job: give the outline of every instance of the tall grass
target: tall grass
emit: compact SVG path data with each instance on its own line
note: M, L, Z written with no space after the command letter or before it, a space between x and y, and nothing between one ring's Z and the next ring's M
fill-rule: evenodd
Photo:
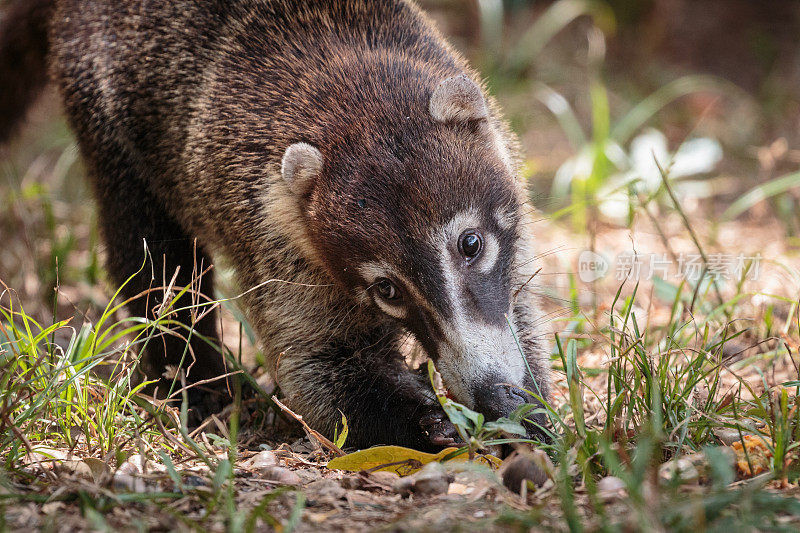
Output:
M124 303L109 304L95 322L73 327L68 319L44 326L28 315L18 302L13 291L7 288L0 298L0 475L0 501L0 509L9 501L79 501L83 515L98 529L111 529L102 515L112 507L133 503L146 505L188 497L196 498L205 509L203 520L191 519L161 503L157 508L192 530L222 522L229 531L254 531L260 523L290 531L297 525L305 502L302 494L296 494L288 521L282 523L268 512L267 505L295 489L283 488L269 492L254 506L242 507L238 502L234 467L238 459L239 418L242 408L242 382L254 383L253 377L244 374L238 359L225 352L232 369L233 406L223 437L206 430L201 441L189 432L187 389L180 380L172 385L180 401L178 410L142 392L148 384L135 371L144 347L162 335L180 333L191 340L193 329L172 322L170 315L184 305L190 286L179 289L154 319L120 318L119 312ZM165 467L173 488L172 492L119 493L110 500L102 489L95 493L62 491L57 494L41 494L40 465L66 460L65 451L79 459L93 458L113 473L132 453L142 453ZM206 466L207 483L185 484L187 474L176 468L174 458ZM22 478L33 492L22 490L10 480ZM109 475L94 480L104 486L112 482ZM221 304L216 300L199 307Z
M124 359L140 341L135 338L147 332L148 326L131 318L111 322L116 308L108 307L95 325L70 326L70 321L61 321L44 326L25 313L12 292L7 290L0 302L0 407L0 447L6 467L11 467L31 450L31 441L50 443L54 446L75 447L80 439L90 452L105 455L111 452L120 432L143 424L131 399L145 384L136 385L132 362ZM128 334L135 339L122 351L115 343ZM70 335L66 347L54 341L65 332ZM104 381L97 377L102 374L112 375L115 379Z
M707 319L685 313L695 288L679 286L667 323L640 325L635 308L639 286L623 298L621 286L603 324L597 325L591 342L584 337L564 341L556 335L557 356L564 373L565 403L546 406L559 436L553 445L541 445L558 465L549 472L561 507L561 515L552 523L557 530L666 530L675 531L774 528L800 520L800 503L793 496L772 493L766 489L796 483L800 474L798 451L800 444L800 412L797 393L800 379L791 379L771 385L763 378L763 392L737 376L738 364L729 355L728 343L738 345L742 331L719 314ZM734 483L738 476L730 450L716 435L720 429L734 430L746 454L748 438L762 443L770 460L766 473ZM578 350L591 348L605 350L610 364L598 371L605 375L606 390L593 390L599 380L587 378L578 364ZM541 523L551 501L544 499L528 513L510 512L501 516L499 520L529 527ZM614 475L624 485L624 494L610 500L597 489L599 480ZM777 347L770 357L793 357L788 344ZM587 394L600 399L601 411L587 410ZM797 325L792 325L792 337L797 338Z

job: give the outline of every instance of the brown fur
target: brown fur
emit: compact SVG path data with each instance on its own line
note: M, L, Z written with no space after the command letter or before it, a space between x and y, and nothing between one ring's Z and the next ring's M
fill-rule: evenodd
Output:
M52 72L60 88L98 199L110 275L120 284L141 265L143 240L167 278L179 267L178 284L189 283L193 264L224 260L233 267L244 295L242 304L261 341L270 368L294 408L314 426L331 434L343 410L350 420L352 445L391 442L425 447L442 442L431 435L452 435L428 389L425 378L406 369L400 345L410 331L424 347L426 335L379 312L366 296L370 289L353 266L374 260L391 261L420 282L430 279L412 246L468 206L490 219L493 208L510 213L511 224L502 240L499 299L508 302L512 291L527 281L534 266L521 260L526 228L516 224L524 197L514 178L516 145L493 100L487 97L475 72L448 45L412 1L174 0L126 1L56 0L51 29ZM526 288L513 303L513 318L540 389L547 395L548 385L544 346L533 293ZM319 149L323 167L290 184L281 174L281 161L288 147L301 141ZM198 362L189 374L193 381L223 372L218 354L198 340L192 343ZM439 84L451 77L459 97L442 117L431 116L431 98ZM181 359L182 347L177 343L151 349L148 358L153 375ZM195 326L204 336L217 337L213 313ZM139 276L124 291L131 296L149 286L149 276ZM205 292L213 290L213 277L202 280ZM151 311L141 304L132 311L145 316Z
M47 81L45 66L48 46L47 27L52 9L51 0L17 0L10 5L0 20L0 77L3 81L0 88L0 145L11 137L31 103L36 99Z

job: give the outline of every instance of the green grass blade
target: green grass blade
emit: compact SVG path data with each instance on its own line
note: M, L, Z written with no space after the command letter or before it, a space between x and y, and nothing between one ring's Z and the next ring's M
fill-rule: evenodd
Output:
M680 78L662 87L643 100L624 116L614 127L611 132L611 137L621 144L626 144L637 131L662 109L679 98L695 93L704 92L712 92L719 93L730 92L735 86L718 78L710 76L696 75Z
M800 172L796 172L772 180L754 187L734 202L722 213L722 221L730 221L751 208L761 201L784 193L793 188L800 186Z

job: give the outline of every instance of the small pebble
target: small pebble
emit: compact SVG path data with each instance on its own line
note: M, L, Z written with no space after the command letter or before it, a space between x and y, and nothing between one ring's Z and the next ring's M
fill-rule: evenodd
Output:
M242 465L246 468L255 469L260 469L278 465L278 459L274 452L268 450L264 450L251 457Z
M182 480L183 485L190 488L203 487L208 486L207 480L200 476L190 474L183 477Z
M317 469L298 469L293 471L299 478L301 480L301 484L305 485L322 478L321 472Z
M414 494L420 496L434 496L447 493L450 484L453 480L452 476L448 473L440 463L436 462L430 462L418 472L406 478L402 478L394 484L394 491L405 497Z
M130 456L126 462L131 464L136 468L136 472L140 473L144 473L144 465L146 461L142 455L138 454L135 454Z
M396 483L400 480L400 476L393 472L383 471L379 471L368 474L365 477L353 475L349 475L343 476L340 482L343 487L349 490L372 490L379 489L392 490Z
M729 428L718 428L713 430L714 435L721 441L724 445L729 446L736 442L740 442L741 440L740 434L738 430ZM744 436L749 435L743 431L742 434Z
M126 461L126 462L122 463L117 470L117 473L128 475L141 474L141 472L138 467L134 464Z
M113 485L116 490L139 493L145 492L147 488L145 482L141 478L118 471L113 475Z
M613 476L608 476L601 479L597 484L598 497L604 502L608 502L619 499L625 496L626 492L626 487L624 482L620 478Z
M167 468L161 463L146 459L146 458L139 454L134 454L129 457L127 461L136 467L138 473L161 473L166 472Z
M345 499L347 491L338 483L334 480L330 479L320 479L305 486L305 491L309 494L313 494L315 497L328 500L336 500Z
M286 485L299 485L303 482L298 475L290 470L289 469L277 466L272 466L261 469L262 476L266 479Z
M341 478L340 482L341 486L348 490L359 490L364 488L365 484L364 480L360 476L346 475Z
M520 493L523 482L529 481L537 487L541 487L549 478L547 474L541 467L537 465L532 454L528 453L518 453L505 460L501 468L501 474L504 486L515 493Z
M388 487L392 487L400 480L400 476L394 472L382 471L377 471L369 474L369 478L377 484L382 485Z
M91 469L85 462L78 460L67 460L55 464L56 466L55 471L59 473L75 475L76 476L91 481L93 480L93 475Z
M661 465L658 472L660 481L665 483L677 478L683 483L692 483L700 480L700 472L691 457L686 457L675 459Z

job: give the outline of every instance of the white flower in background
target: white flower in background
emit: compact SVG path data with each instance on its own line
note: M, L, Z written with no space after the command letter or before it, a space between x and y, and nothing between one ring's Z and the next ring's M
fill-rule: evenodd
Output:
M638 193L646 195L655 193L662 184L661 172L659 166L666 172L671 182L676 181L676 190L681 191L680 179L712 172L723 158L723 151L719 142L711 138L696 138L684 142L674 154L670 154L667 139L663 133L651 128L632 140L628 157L628 170L612 176L599 190L599 209L607 217L618 220L624 220L628 213L629 207L628 184L633 183L633 189Z
M722 159L723 151L719 142L711 138L694 138L683 143L674 154L670 154L667 139L663 133L654 129L648 129L632 140L628 154L619 144L609 140L604 153L617 172L609 176L605 182L599 186L597 198L600 212L610 219L622 221L627 217L630 205L628 189L631 184L635 192L646 195L656 193L662 182L659 166L666 171L671 181L676 180L675 189L680 192L683 185L688 193L691 182L679 182L680 179L712 172ZM591 174L594 159L591 145L587 145L580 153L566 161L557 171L554 180L554 194L567 195L573 179L588 179ZM695 187L694 192L701 190Z

